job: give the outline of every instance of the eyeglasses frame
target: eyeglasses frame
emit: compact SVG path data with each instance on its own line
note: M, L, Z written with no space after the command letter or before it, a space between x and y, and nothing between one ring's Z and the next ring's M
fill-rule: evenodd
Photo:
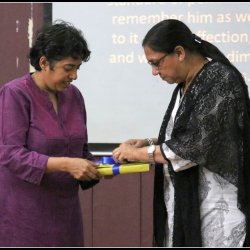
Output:
M166 53L167 54L164 54L161 58L156 61L148 61L148 64L153 68L157 68L158 70L162 61L163 60L164 60L167 55L170 55Z

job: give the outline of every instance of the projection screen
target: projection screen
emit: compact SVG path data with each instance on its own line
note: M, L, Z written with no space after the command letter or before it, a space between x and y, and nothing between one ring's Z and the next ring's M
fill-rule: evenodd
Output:
M73 23L77 28L81 29L88 43L90 50L92 51L90 61L82 65L78 74L78 78L74 83L81 91L84 97L87 110L87 119L89 142L96 144L120 143L129 138L138 138L157 137L163 116L169 103L172 92L175 86L162 81L158 76L153 76L152 71L145 58L141 44L143 38L148 30L155 24L164 19L171 18L182 20L190 27L192 31L202 38L216 45L244 75L248 85L250 81L250 3L234 2L106 2L102 3L82 2L55 2L52 6L53 20L60 19Z

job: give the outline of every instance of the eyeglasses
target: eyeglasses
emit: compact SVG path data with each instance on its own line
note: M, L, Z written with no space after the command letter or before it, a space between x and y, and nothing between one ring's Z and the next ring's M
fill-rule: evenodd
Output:
M168 55L170 54L165 54L165 55L161 57L161 58L156 61L148 61L148 63L151 67L155 68L159 68L161 61Z

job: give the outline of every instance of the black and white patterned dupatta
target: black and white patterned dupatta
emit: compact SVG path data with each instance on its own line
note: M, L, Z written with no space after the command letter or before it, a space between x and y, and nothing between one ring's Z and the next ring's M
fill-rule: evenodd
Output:
M205 167L209 170L218 174L238 188L238 206L246 216L246 228L247 232L246 236L245 245L250 246L249 232L250 194L250 106L247 85L241 81L240 77L229 67L217 62L210 61L200 70L189 87L183 98L176 115L174 126L170 140L165 141L165 136L166 128L174 106L177 95L183 84L178 84L175 90L163 120L158 139L159 144L166 143L169 148L176 154L182 158L197 163L198 165L189 169L178 172L174 172L170 162L168 166L171 178L175 191L173 246L190 247L197 247L202 246L201 233L199 194L199 166ZM164 193L163 186L164 180L162 164L157 164L155 168L154 195L154 246L164 246L166 216L167 216L164 200Z

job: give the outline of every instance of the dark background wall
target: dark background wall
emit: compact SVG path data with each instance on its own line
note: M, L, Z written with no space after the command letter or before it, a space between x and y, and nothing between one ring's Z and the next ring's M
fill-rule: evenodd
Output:
M0 3L0 34L1 38L0 47L1 64L0 71L0 85L1 85L14 78L20 76L25 73L29 72L29 64L27 56L30 48L30 43L34 37L36 30L40 28L44 22L49 20L49 15L51 19L51 10L50 8L51 4L37 3Z
M85 237L85 246L104 247L148 247L152 246L152 208L153 186L153 170L149 171L151 172L138 174L129 174L117 176L109 180L103 180L93 188L89 190L80 192L80 196L82 207L84 221Z
M147 173L129 174L117 176L109 180L105 179L93 188L86 191L80 191L80 197L84 222L84 235L86 247L148 247L152 246L152 208L153 186L153 170ZM0 3L0 34L1 38L0 47L1 62L0 73L0 86L13 79L31 71L27 57L31 43L35 36L37 30L40 29L44 22L51 22L51 3Z

